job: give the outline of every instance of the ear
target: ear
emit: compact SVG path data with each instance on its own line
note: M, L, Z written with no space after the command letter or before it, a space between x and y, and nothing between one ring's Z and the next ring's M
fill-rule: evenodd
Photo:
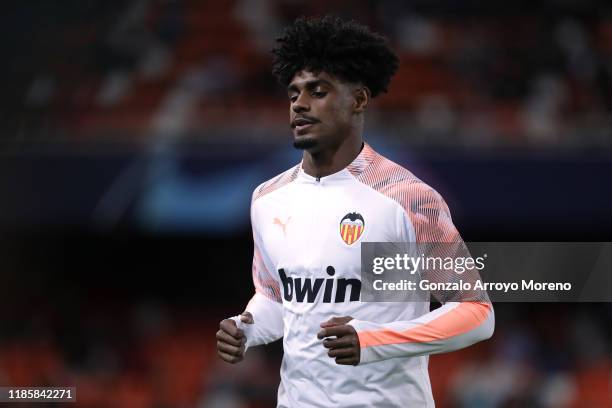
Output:
M355 89L353 93L354 101L354 113L363 113L367 106L371 97L371 92L366 86L362 86Z

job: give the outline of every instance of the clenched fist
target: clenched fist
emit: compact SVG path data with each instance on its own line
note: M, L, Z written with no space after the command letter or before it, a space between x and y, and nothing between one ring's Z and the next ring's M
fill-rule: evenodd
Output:
M220 330L216 333L217 345L217 351L220 358L225 361L232 364L238 363L244 359L245 347L247 339L242 329L238 328L235 321L231 319L226 319L220 322ZM240 316L241 323L250 324L255 323L250 312L244 312Z
M360 360L360 344L358 336L355 329L350 325L345 324L353 319L349 315L342 317L334 317L325 322L321 323L321 329L318 334L318 339L324 339L323 346L328 349L328 356L335 359L336 363L340 365L357 365Z

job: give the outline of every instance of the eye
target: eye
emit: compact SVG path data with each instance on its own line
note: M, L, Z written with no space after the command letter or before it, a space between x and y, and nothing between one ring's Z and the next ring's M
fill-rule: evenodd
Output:
M289 95L290 102L294 103L297 99L297 95L291 95L290 97Z
M320 98L322 98L326 96L327 92L319 91L314 91L311 93L313 97Z

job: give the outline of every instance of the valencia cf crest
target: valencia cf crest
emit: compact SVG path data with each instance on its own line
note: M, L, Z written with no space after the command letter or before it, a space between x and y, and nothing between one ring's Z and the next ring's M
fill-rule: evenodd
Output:
M363 233L365 226L365 222L363 217L358 213L354 212L348 214L343 217L340 223L340 235L342 239L346 244L350 245L357 241Z

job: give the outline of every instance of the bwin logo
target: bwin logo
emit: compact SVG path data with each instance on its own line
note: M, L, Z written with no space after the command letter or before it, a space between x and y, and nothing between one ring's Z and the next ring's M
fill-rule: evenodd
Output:
M286 301L292 301L294 295L297 302L302 302L314 303L325 281L323 296L323 303L332 303L332 294L335 281L337 282L334 303L345 302L347 289L350 285L350 301L359 301L361 288L361 281L357 279L349 279L319 278L315 279L307 278L293 278L286 275L283 268L278 270L283 286L283 296ZM331 276L335 275L335 269L329 265L326 269L327 274Z

